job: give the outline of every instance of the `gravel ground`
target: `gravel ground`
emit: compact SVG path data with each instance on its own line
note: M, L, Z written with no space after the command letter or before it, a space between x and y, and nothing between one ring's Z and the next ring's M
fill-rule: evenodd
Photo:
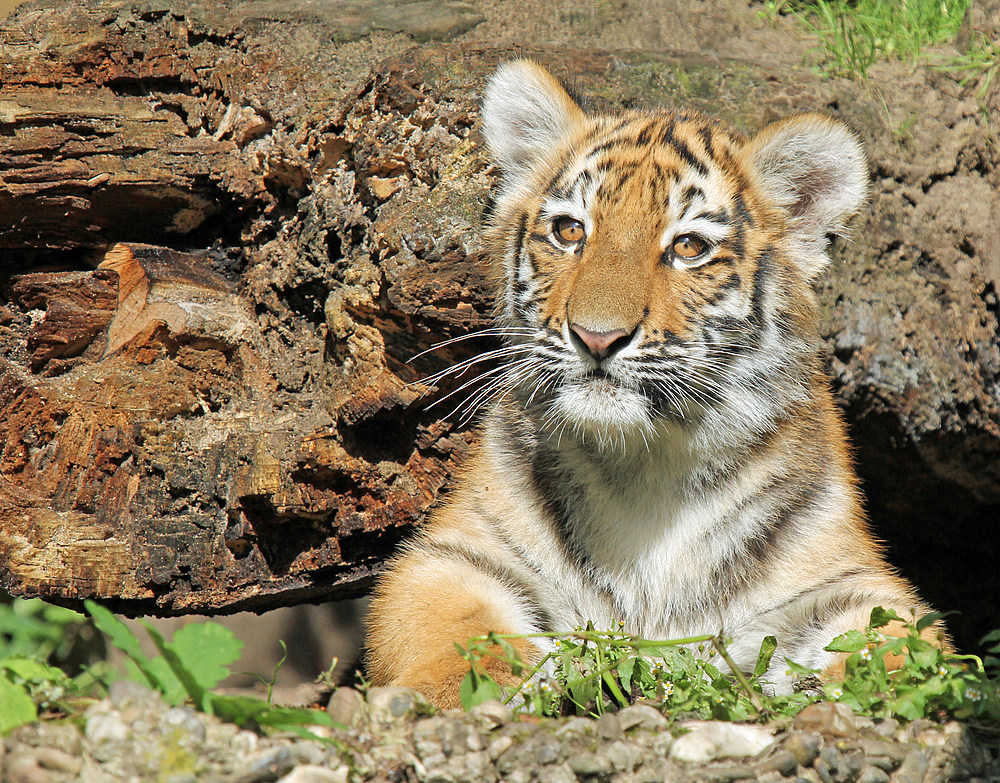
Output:
M841 705L827 703L810 706L792 721L763 726L705 721L670 722L649 704L637 704L599 719L569 718L546 720L517 719L500 703L487 703L469 712L438 713L415 692L401 688L373 688L365 694L342 687L331 696L329 711L343 725L324 743L291 737L264 737L185 707L168 708L156 694L133 682L118 682L107 698L94 703L77 719L21 727L4 740L0 780L4 783L117 783L126 781L252 783L350 783L361 781L448 783L615 781L619 783L765 781L800 781L804 783L929 783L949 780L1000 781L1000 757L957 721L940 724L922 720L902 725L893 720L877 722L855 716Z

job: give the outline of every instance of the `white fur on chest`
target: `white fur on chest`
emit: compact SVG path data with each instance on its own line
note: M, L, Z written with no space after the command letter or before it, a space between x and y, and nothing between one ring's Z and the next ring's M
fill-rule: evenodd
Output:
M697 468L692 458L676 448L643 453L638 461L612 471L583 455L571 461L574 475L586 490L586 497L568 521L571 536L584 554L583 565L569 561L553 538L556 534L550 522L539 526L554 533L534 538L537 562L545 576L545 604L553 620L569 627L590 621L608 628L623 620L628 631L649 638L665 638L718 631L721 624L729 628L746 623L751 611L745 601L731 600L726 607L712 605L710 616L693 612L713 590L719 567L743 549L758 520L752 515L738 512L777 466L760 461L746 468L726 484L699 491L691 490L690 473Z

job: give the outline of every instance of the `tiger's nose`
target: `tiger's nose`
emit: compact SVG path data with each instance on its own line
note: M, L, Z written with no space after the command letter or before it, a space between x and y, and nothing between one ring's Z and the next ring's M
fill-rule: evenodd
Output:
M570 328L571 341L575 344L577 348L589 354L599 361L614 355L630 343L634 333L620 329L604 332L592 331L572 322Z

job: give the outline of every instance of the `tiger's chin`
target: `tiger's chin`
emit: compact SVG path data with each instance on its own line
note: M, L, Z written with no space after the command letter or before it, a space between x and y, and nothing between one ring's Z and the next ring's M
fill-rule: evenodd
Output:
M654 431L654 422L651 416L648 400L640 393L610 381L592 379L585 382L568 384L560 389L551 402L549 419L556 434L569 431L587 440L596 439L602 446L617 445L624 446L633 440L641 442Z

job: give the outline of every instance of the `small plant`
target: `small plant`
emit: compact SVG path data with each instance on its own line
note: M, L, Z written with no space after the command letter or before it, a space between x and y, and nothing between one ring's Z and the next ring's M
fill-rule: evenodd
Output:
M616 631L597 631L590 627L565 634L488 635L472 639L458 651L471 665L459 695L466 709L488 699L501 698L522 712L540 716L571 714L597 715L640 698L660 703L664 712L674 717L695 717L735 720L762 719L771 716L793 716L805 706L822 698L843 702L862 715L910 719L947 714L962 719L1000 721L1000 660L992 656L985 659L944 653L920 634L941 616L935 613L909 623L892 612L876 608L865 631L851 631L834 639L825 649L846 654L844 682L820 684L818 672L785 659L798 687L790 695L775 694L765 679L777 643L773 636L764 638L753 673L743 673L732 661L720 634L665 641L647 641ZM487 656L505 661L522 681L515 689L504 689L486 674L480 662ZM541 639L554 648L532 667L525 666L512 642L518 639ZM891 622L903 623L903 636L887 635L881 630ZM901 656L901 666L892 672L886 669L885 655ZM983 640L1000 654L999 630ZM712 663L717 658L726 664L727 672Z
M100 678L100 666L92 663L85 666L74 677L66 672L80 669L79 665L100 651L96 633L85 616L67 609L46 604L38 599L10 600L0 603L0 735L17 726L37 720L40 713L66 713L77 700L89 693Z
M470 671L459 692L463 706L468 708L489 699L500 698L515 705L517 710L542 717L567 714L598 715L641 698L659 701L672 715L729 720L746 720L800 709L818 697L804 691L781 697L768 692L764 678L777 644L773 636L764 638L753 674L745 674L733 663L721 634L662 641L643 640L619 631L598 631L589 626L567 634L547 633L520 636L492 634L470 640L467 648L457 648L470 664ZM523 676L520 686L507 693L478 666L485 655L507 661L516 676ZM523 664L511 640L531 638L549 640L555 647L530 669ZM729 670L725 673L711 661L718 657Z
M972 82L978 82L976 95L980 102L984 102L1000 68L1000 41L995 41L980 32L970 42L969 50L959 57L943 59L936 63L935 67L948 71L953 71L962 74L958 82L964 86Z
M863 631L851 631L838 637L826 649L847 654L845 678L841 683L827 683L824 687L828 699L848 704L855 712L873 717L896 717L912 720L923 717L945 714L961 719L1000 721L1000 671L996 671L998 660L993 657L986 658L992 673L978 656L947 654L920 634L943 615L932 613L914 622L906 622L893 612L879 608L873 611L870 625ZM894 621L903 622L906 634L902 636L885 635L880 629ZM901 668L888 672L884 661L887 655L904 656ZM984 644L994 644L990 652L1000 652L1000 631L995 631L983 640Z
M872 65L880 59L915 60L926 46L952 40L957 34L971 0L855 0L817 0L813 3L797 3L795 12L807 27L818 36L820 49L824 56L824 69L829 73L864 79Z
M211 689L230 674L229 665L238 660L243 646L229 629L216 623L208 622L186 625L177 631L169 642L151 625L143 624L159 654L153 658L146 656L132 631L108 610L92 601L86 601L85 605L95 624L135 665L137 678L161 694L168 703L176 705L189 700L196 708L238 725L258 728L266 732L282 731L313 739L321 739L309 727L335 725L326 712L312 709L282 707L254 697L213 693Z

